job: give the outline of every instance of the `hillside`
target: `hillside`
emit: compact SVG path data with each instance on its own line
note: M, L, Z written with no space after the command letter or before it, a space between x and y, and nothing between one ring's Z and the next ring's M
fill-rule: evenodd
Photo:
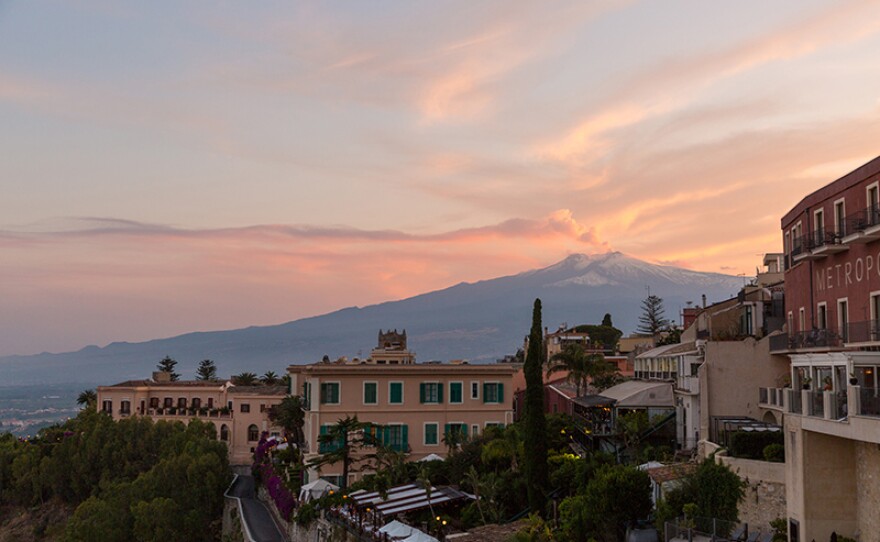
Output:
M178 370L186 376L194 374L197 362L208 357L216 361L222 375L248 370L261 374L269 369L281 373L287 365L317 361L325 354L331 357L367 355L380 328L407 329L411 349L415 350L420 361L462 358L487 363L520 347L530 325L531 305L536 296L543 300L545 325L551 328L563 323L600 322L604 313L612 313L615 325L628 333L636 328L641 300L650 292L664 299L667 318L674 319L688 301L698 303L703 294L711 302L729 298L741 287L743 278L652 264L615 252L598 255L573 255L550 267L472 283L465 283L401 300L359 308L355 307L277 325L222 331L192 333L139 343L114 342L104 347L90 346L76 352L0 357L0 373L7 384L67 382L91 385L147 376L160 358L169 354L180 362Z

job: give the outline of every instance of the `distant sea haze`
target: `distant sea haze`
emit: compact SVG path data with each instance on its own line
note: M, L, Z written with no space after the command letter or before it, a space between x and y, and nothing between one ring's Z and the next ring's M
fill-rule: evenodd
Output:
M178 370L185 378L194 376L198 361L209 358L215 361L222 376L249 370L258 374L271 370L282 374L288 365L316 362L326 355L333 359L367 353L374 347L379 328L407 329L410 348L416 352L418 361L466 359L474 363L488 363L521 348L530 324L532 302L539 297L543 301L545 325L552 328L562 324L599 323L606 313L611 313L614 325L628 333L636 329L642 299L650 292L663 298L667 318L678 320L680 311L688 302L697 303L704 294L710 303L733 297L743 284L743 277L701 272L652 264L615 252L598 255L573 255L549 267L473 283L467 283L397 301L358 308L352 308L272 326L252 327L229 331L203 332L138 343L114 343L102 348L91 346L77 352L0 357L0 380L5 384L110 384L122 380L148 377L158 361L168 354L179 361Z

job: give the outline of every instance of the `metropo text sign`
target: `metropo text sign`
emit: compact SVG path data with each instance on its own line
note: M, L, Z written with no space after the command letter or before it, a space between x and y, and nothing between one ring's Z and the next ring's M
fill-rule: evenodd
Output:
M836 288L843 288L856 283L860 283L864 280L870 280L871 273L876 273L880 278L880 253L875 257L870 254L845 263L826 266L816 270L816 285L819 292Z

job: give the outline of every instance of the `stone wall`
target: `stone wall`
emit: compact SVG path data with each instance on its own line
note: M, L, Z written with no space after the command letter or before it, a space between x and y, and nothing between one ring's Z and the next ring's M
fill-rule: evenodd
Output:
M876 444L859 441L856 445L856 471L860 474L857 483L858 520L859 531L857 534L859 540L869 540L871 532L875 536L880 530L880 514L878 510L880 506L880 450Z

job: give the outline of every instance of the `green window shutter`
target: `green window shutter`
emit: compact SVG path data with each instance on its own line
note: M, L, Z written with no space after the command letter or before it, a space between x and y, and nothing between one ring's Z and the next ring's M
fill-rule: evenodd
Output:
M497 386L497 391L498 403L503 403L504 401L504 387L503 383L498 383Z
M438 444L438 438L437 431L438 427L437 424L425 424L425 438L424 440L426 445L434 445Z
M401 446L400 451L404 452L408 452L408 425L403 423L402 428Z
M389 426L385 426L383 427L382 428L382 443L385 447L386 446L390 445L391 434L390 433L390 428Z
M390 383L390 395L389 402L393 404L398 404L402 403L402 383L396 382Z
M424 404L426 400L426 384L424 383L420 383L420 403Z
M335 403L339 403L339 389L340 385L337 383L335 383L331 385L331 390L332 402Z
M438 383L437 385L436 383L437 389L437 393L438 403L443 403L444 387L443 383Z
M487 393L488 388L489 384L485 383L483 385L482 395L483 399L483 403L486 403Z
M377 384L373 382L365 382L364 385L364 404L377 404Z
M450 433L451 428L451 424L447 423L444 427L444 436L449 435Z
M462 396L462 383L454 382L450 383L449 402L452 403L460 403L463 401Z

